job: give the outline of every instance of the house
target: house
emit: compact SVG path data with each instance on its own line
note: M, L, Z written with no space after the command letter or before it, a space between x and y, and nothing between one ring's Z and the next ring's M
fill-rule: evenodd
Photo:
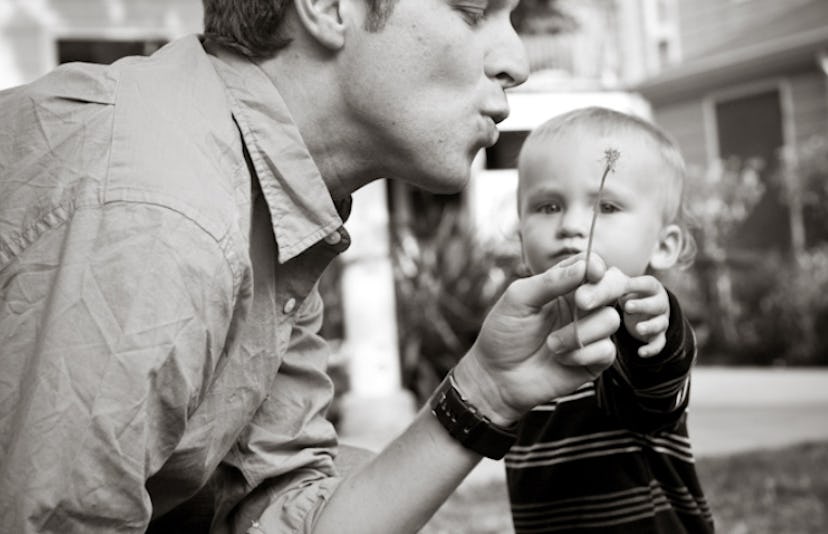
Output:
M828 136L828 0L675 0L673 5L680 57L653 75L644 74L643 78L629 84L630 89L640 93L651 104L654 119L676 139L691 166L702 169L718 159L738 158L744 161L756 157L765 163L761 172L766 192L751 214L733 236L730 245L736 248L788 250L792 246L799 250L805 244L800 222L792 212L779 183L774 178L780 172L778 153L782 146L795 147L815 135Z
M109 63L122 56L150 53L172 39L186 34L200 31L202 23L202 9L200 0L144 0L139 2L122 0L0 0L0 89L28 82L46 73L61 63L71 61L87 61Z

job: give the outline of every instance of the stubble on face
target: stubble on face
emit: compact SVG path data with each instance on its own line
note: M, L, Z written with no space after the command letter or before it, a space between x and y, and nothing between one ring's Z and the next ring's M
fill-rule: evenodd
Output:
M434 192L445 193L460 191L470 179L473 160L481 149L494 143L498 133L492 119L482 112L487 95L496 89L497 82L487 78L484 66L486 37L470 27L451 2L443 0L397 0L380 32L356 35L348 57L345 90L346 106L372 151L364 159L374 158L377 164L372 172L399 179Z

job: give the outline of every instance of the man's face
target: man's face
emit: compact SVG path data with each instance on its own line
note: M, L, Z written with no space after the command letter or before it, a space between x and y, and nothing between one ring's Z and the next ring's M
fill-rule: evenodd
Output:
M641 276L659 250L667 191L671 175L654 146L637 135L621 134L606 138L579 128L571 134L551 136L529 146L520 163L519 225L525 260L532 273L540 273L571 255L586 251L591 223L601 178L605 167L604 150L613 147L621 153L614 170L607 176L594 232L593 251L601 256L609 266L615 266L629 276Z
M435 192L458 191L468 181L472 159L481 148L492 145L497 139L496 125L508 112L504 88L524 82L529 73L525 51L509 20L509 15L518 0L398 0L381 31L371 32L359 27L347 35L342 55L340 75L346 110L355 128L365 158L376 162L376 171L381 176L401 179Z

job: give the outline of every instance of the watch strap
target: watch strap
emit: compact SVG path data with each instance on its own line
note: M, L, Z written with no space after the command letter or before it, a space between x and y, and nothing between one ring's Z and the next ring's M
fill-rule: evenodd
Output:
M432 412L449 433L453 437L465 447L477 453L489 458L498 460L504 457L506 453L516 441L516 425L508 428L497 425L493 423L464 398L458 389L452 370L447 375L432 397L430 403Z

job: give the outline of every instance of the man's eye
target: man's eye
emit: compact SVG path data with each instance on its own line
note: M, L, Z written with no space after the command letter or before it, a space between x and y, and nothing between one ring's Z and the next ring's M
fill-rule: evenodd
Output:
M476 26L480 24L486 16L486 12L484 8L471 6L460 6L458 9L465 20L470 26Z
M615 213L620 211L620 207L612 203L608 202L602 202L600 205L600 213L608 214L609 213Z

